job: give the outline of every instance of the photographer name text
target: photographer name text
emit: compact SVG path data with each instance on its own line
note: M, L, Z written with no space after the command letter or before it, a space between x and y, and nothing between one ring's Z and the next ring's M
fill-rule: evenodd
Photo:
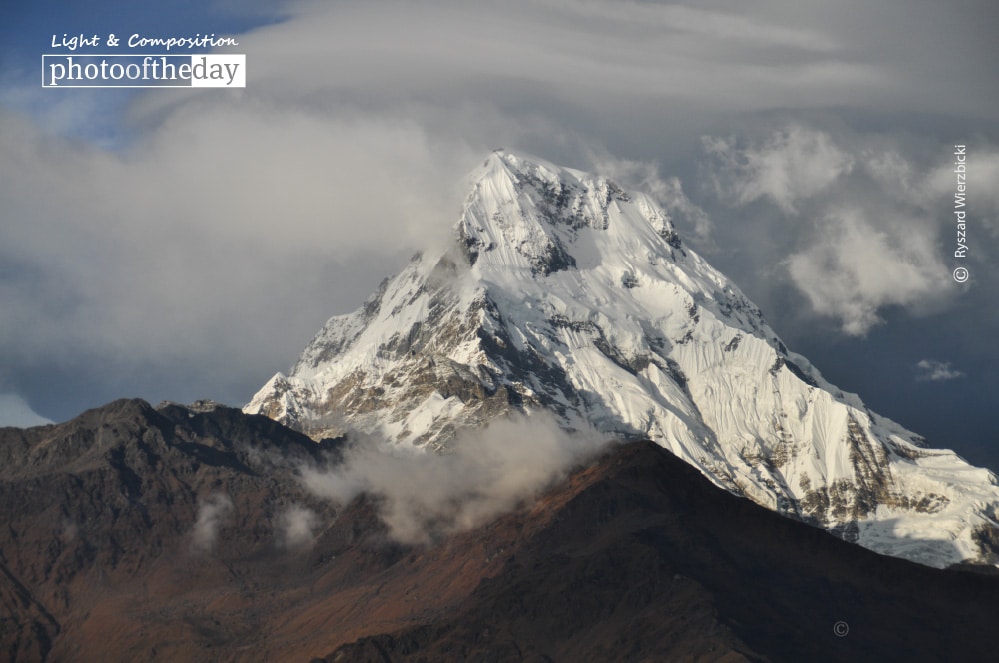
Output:
M967 230L967 212L966 207L968 163L966 144L954 145L954 167L953 172L956 176L953 207L956 229L956 249L953 254L955 259L960 260L966 259L968 255ZM961 284L969 279L969 270L963 265L958 265L953 272L954 280Z

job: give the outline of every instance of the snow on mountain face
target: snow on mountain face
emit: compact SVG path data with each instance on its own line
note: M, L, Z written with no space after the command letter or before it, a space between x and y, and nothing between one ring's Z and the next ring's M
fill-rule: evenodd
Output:
M318 437L350 429L377 433L403 444L432 448L444 447L458 428L476 426L507 412L549 410L570 430L585 423L618 436L650 438L692 464L718 485L786 515L821 526L873 550L939 567L962 561L999 563L999 488L994 474L971 466L950 451L923 448L921 438L867 409L859 399L830 385L804 357L788 351L757 309L734 285L681 242L668 216L645 195L625 192L606 179L496 151L477 172L448 250L416 256L406 269L383 285L358 311L330 319L287 375L275 375L243 410L266 415Z

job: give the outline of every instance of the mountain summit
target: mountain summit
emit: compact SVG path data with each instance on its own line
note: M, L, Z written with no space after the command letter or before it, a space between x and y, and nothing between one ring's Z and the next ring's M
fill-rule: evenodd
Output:
M317 437L352 429L373 433L403 444L435 449L445 447L458 429L479 426L505 413L549 411L569 430L586 426L623 437L651 439L694 466L716 484L777 512L824 528L872 550L939 567L961 562L999 563L999 486L989 470L972 467L951 451L925 448L922 438L866 408L859 398L830 385L804 357L789 351L742 291L682 243L669 216L647 195L624 191L608 179L497 151L476 171L449 248L417 256L399 275L388 279L357 312L330 318L287 375L276 374L243 410L265 415Z

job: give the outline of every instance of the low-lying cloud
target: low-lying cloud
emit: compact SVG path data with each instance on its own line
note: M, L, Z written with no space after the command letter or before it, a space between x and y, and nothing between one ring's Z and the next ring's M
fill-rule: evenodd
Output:
M275 534L278 546L287 550L297 550L310 549L315 541L315 532L320 523L318 516L311 509L298 505L292 505L279 514L276 520Z
M194 527L191 536L191 551L204 553L212 552L215 548L220 530L224 525L226 520L233 509L233 504L230 498L222 493L215 493L204 499L199 500L198 510Z
M407 544L427 543L436 536L472 528L532 497L568 472L572 466L593 454L605 444L606 438L590 431L569 433L559 428L549 415L539 414L528 418L495 420L485 428L460 434L447 454L425 453L369 443L352 448L342 465L326 470L303 468L303 483L313 494L345 504L364 492L379 499L381 516L393 538Z

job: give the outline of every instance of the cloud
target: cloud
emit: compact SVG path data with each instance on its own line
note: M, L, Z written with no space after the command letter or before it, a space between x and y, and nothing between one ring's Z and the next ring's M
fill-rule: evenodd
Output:
M951 362L944 362L928 359L924 359L915 364L919 374L916 378L921 381L947 381L959 378L964 377L964 373L953 368Z
M744 251L755 251L757 265L777 264L818 315L838 318L845 334L861 337L883 321L883 311L894 306L916 315L932 314L955 304L957 291L950 274L956 234L952 208L956 186L951 147L936 139L918 141L882 133L864 133L842 128L827 131L796 122L757 132L740 139L705 137L703 170L716 197L745 217L745 226L756 225L758 233L744 232ZM987 178L999 175L999 151L983 139L976 147L978 173L970 181L981 194L974 200L969 234L978 239L976 261L989 255L998 226L991 220L999 217L999 197Z
M319 524L318 516L308 508L297 505L292 505L280 513L276 521L276 541L281 548L293 550L309 549L313 546L315 539L314 533Z
M67 519L64 519L62 523L59 535L60 541L65 544L68 544L76 540L79 534L80 527L77 523Z
M51 362L103 364L105 375L169 372L186 374L186 383L215 383L210 396L226 400L217 390L225 384L257 383L289 362L291 354L329 315L354 309L384 276L399 268L416 248L445 240L460 208L462 175L481 157L458 142L431 137L423 127L398 118L343 114L334 119L305 110L247 104L182 108L130 150L113 152L40 133L26 120L0 112L0 198L5 201L5 222L0 225L0 304L5 313L0 320L0 363L21 367ZM181 397L155 392L147 398Z
M994 41L977 15L927 3L889 14L856 0L831 8L782 2L681 5L651 2L515 0L505 3L349 1L333 3L287 2L280 9L281 20L237 36L248 59L248 88L238 91L148 90L125 98L107 90L39 92L34 75L28 87L4 90L0 112L0 265L0 363L12 376L4 384L60 418L122 394L185 401L205 396L232 403L244 402L266 378L292 363L295 353L330 315L351 311L413 252L445 237L459 210L461 176L494 147L524 150L566 165L585 163L589 150L602 150L647 167L647 182L700 249L717 242L721 261L746 250L732 230L743 218L708 215L695 183L681 171L699 148L698 135L741 130L761 117L847 111L860 122L889 115L893 125L916 113L942 113L941 128L971 107L984 119L999 117L999 87L981 85ZM842 154L858 155L834 135L790 131L779 142L730 140L717 146L741 184L729 190L733 200L765 200L798 212L844 181ZM807 247L799 228L779 227L766 240L785 234L799 242L778 256L762 255L767 266ZM961 49L926 49L925 43L961 43ZM982 221L994 230L998 213ZM738 159L753 156L752 168Z
M214 550L218 537L219 532L233 508L233 504L230 498L222 493L215 493L207 498L199 500L197 516L191 535L191 551L196 552L210 552Z
M808 96L833 102L881 80L883 74L853 56L820 26L788 27L779 17L752 16L736 11L633 2L613 3L515 0L503 3L462 3L444 0L414 4L382 1L328 5L301 2L292 6L288 21L251 32L241 42L253 58L253 84L286 95L366 94L368 101L441 97L486 98L515 91L520 95L545 90L552 98L597 104L599 108L622 108L635 99L704 99L728 109L734 105L758 108L798 102ZM797 55L781 58L780 66L774 66L774 53Z
M484 429L462 433L454 442L451 452L441 455L366 443L353 448L343 464L328 470L302 468L303 484L315 495L345 504L361 493L372 494L382 501L381 516L393 537L401 542L412 544L428 542L438 535L472 528L532 497L604 444L605 438L589 431L568 433L560 429L548 415L540 413L532 417L493 421Z
M904 223L894 228L887 224L874 225L861 210L848 208L832 214L824 220L820 238L806 248L790 256L787 263L792 282L806 295L816 313L840 318L844 332L850 335L863 335L882 320L878 313L879 309L889 306L915 307L928 305L931 301L953 292L948 271L939 258L941 253L927 235L909 231Z
M989 233L993 236L999 236L999 187L995 186L999 179L999 150L992 144L984 140L977 140L964 145L967 153L966 176L968 213L970 218L969 229L972 240L980 229ZM939 199L952 199L957 185L954 160L951 150L940 155L941 165L936 168L926 177L923 189L926 195Z
M743 205L767 197L784 212L790 215L797 213L796 205L799 201L813 196L826 189L852 170L855 160L850 154L839 148L829 134L796 124L791 124L774 132L763 141L740 147L734 139L707 137L703 138L705 151L715 162L713 166L714 182L720 195L736 204Z
M8 426L24 428L54 423L52 421L37 414L20 395L12 393L0 394L0 427Z

